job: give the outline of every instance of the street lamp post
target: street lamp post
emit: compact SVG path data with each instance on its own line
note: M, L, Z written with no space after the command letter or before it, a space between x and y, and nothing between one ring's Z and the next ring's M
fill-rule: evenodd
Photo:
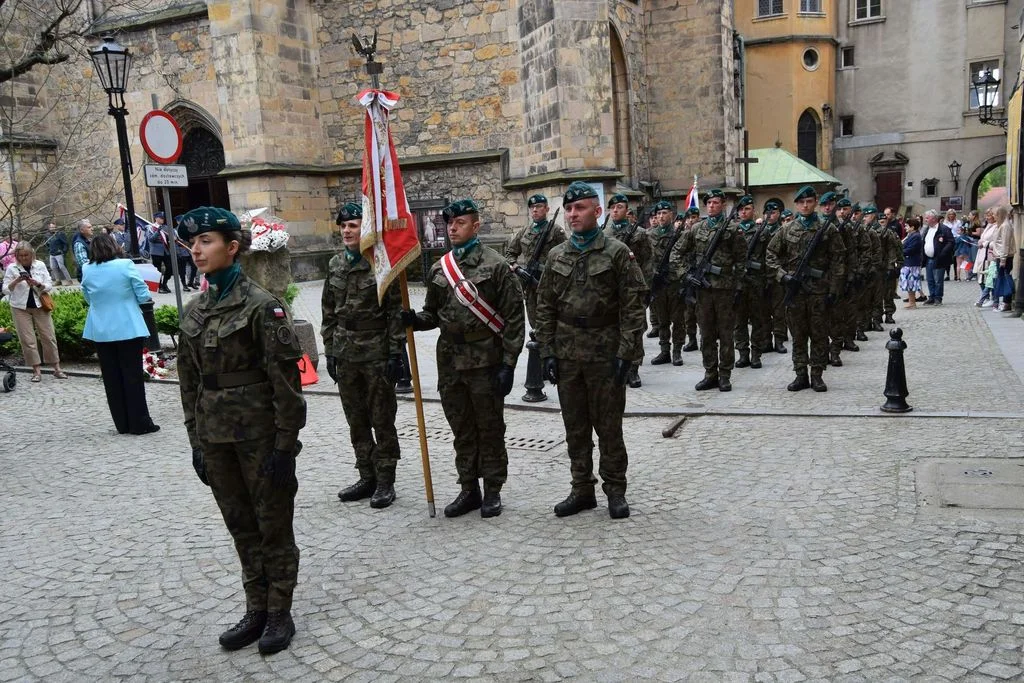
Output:
M993 117L993 104L998 97L1001 80L993 75L991 69L984 69L972 83L972 87L978 102L979 122L983 124L997 126L1007 129L1007 118Z
M89 52L104 89L108 96L108 114L114 117L121 162L126 210L125 228L129 233L131 256L137 257L139 249L133 194L131 185L132 165L126 123L127 110L124 97L132 61L132 57L128 50L117 43L109 36L104 36L102 44Z
M958 187L960 176L960 170L962 166L957 160L954 160L948 167L950 174L951 179L954 183L954 191L958 191Z

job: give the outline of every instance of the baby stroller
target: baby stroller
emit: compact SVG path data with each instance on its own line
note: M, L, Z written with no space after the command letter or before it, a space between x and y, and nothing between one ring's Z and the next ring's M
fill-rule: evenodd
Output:
M16 385L16 376L13 368L0 357L0 374L2 374L2 389L4 393L13 391ZM0 345L7 343L13 339L13 335L4 328L0 328Z

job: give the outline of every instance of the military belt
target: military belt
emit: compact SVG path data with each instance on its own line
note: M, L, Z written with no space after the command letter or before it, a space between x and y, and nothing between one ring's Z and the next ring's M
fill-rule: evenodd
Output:
M489 330L480 330L464 333L453 332L446 335L450 340L457 344L464 344L493 339L498 343L500 338Z
M588 329L608 327L618 324L619 319L617 314L612 314L601 316L572 316L565 314L559 313L558 318L559 321L573 327Z
M824 271L822 270L807 267L807 274L810 278L817 279L821 279L824 275Z
M354 320L347 319L342 322L342 326L347 330L352 331L362 331L383 330L387 329L387 321L380 319Z
M732 272L732 265L727 265L723 266L709 265L708 268L708 272L713 275L719 276L720 275L726 275Z
M203 375L202 380L204 388L212 390L231 388L265 382L269 380L268 376L265 371L257 369L225 373Z
M752 260L747 262L746 266L748 270L758 271L762 270L762 262Z

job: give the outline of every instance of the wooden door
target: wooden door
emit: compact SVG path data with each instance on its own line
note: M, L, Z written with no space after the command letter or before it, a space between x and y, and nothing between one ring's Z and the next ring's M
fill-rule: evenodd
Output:
M886 207L890 207L897 212L903 203L903 183L901 170L877 173L875 177L876 188L874 201L881 215Z

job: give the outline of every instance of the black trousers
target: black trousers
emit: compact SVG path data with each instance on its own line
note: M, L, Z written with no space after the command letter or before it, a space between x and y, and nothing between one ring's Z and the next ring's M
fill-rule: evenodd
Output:
M146 338L138 338L113 342L97 342L96 344L103 382L109 409L118 433L145 434L154 426L147 407L141 355Z
M165 288L173 275L172 265L171 260L172 256L165 254L160 255L154 255L151 257L152 263L161 273L160 287Z

